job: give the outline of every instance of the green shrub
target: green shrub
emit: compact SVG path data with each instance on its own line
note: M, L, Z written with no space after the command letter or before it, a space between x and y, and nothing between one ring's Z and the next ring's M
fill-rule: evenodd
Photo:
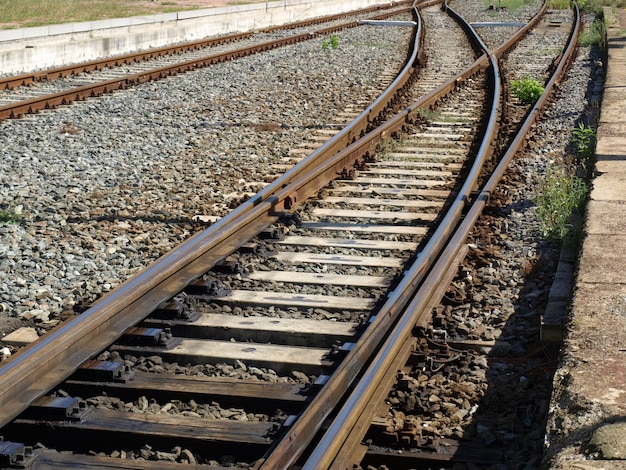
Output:
M564 172L558 172L550 168L540 184L535 202L537 206L537 216L539 220L541 233L544 237L561 242L572 229L572 225L569 221L573 213L581 212L587 195L588 189L586 182L581 178L569 175Z
M589 159L593 153L595 134L594 130L588 127L584 123L580 122L574 129L572 133L572 141L576 149L577 154L580 158Z
M339 37L336 35L331 35L328 40L323 41L322 46L322 50L327 51L329 47L329 46L334 50L338 48L339 46Z
M607 28L606 21L602 18L597 18L592 23L588 30L584 31L579 37L579 44L583 46L592 46L596 45L603 49L606 45L606 34Z
M544 88L536 79L525 78L524 79L514 80L511 85L511 89L512 93L518 100L524 104L532 104L544 93Z

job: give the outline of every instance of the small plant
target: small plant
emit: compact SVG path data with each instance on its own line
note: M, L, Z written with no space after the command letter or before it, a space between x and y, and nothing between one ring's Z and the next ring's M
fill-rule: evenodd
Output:
M440 112L429 109L422 108L417 111L417 115L422 118L429 121L435 121L440 120L440 119L442 115Z
M0 223L8 224L13 223L19 220L20 218L19 214L9 210L4 210L0 209Z
M592 161L595 145L595 133L593 129L580 122L574 129L572 132L571 142L575 149L576 155L578 159L580 168L588 178L591 174L592 170Z
M322 46L322 50L327 51L329 47L329 46L334 50L336 50L339 46L339 37L336 35L331 35L328 40L323 41Z
M578 156L584 159L590 158L593 152L593 147L595 136L594 130L588 127L584 123L580 122L574 129L572 133L572 141L575 147Z
M588 30L584 32L580 35L579 40L580 45L585 46L592 46L596 45L603 49L605 48L606 44L606 35L607 27L605 19L597 18L591 25Z
M511 85L512 94L523 104L532 104L544 93L544 88L536 79L525 78L524 79L514 80Z
M377 144L376 149L376 153L379 158L383 160L387 159L395 147L396 143L394 139L389 137L383 137Z
M571 232L573 227L570 221L572 214L581 211L587 195L587 185L584 180L576 176L572 176L549 169L539 187L538 194L535 202L537 206L537 216L539 220L541 233L545 237L560 242Z

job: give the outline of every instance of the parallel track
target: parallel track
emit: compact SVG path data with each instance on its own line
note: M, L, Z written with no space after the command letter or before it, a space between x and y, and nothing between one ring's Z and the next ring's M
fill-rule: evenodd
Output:
M298 462L330 413L337 415L304 468L326 468L334 462L338 469L355 462L353 456L364 434L349 433L370 400L377 400L372 389L386 372L398 370L394 358L406 355L406 346L415 343L408 334L414 325L426 326L428 309L440 294L433 288L454 271L463 242L507 164L524 137L516 138L478 197L474 197L484 162L491 156L499 107L499 79L495 62L517 39L513 38L507 44L488 54L374 129L366 133L393 99L385 94L345 129L252 199L96 303L93 307L21 352L0 368L1 414L3 433L11 441L27 441L36 434L62 449L68 438L86 453L100 433L118 434L129 442L145 440L162 445L177 440L195 451L231 453L258 460L258 468L285 468ZM119 393L149 409L150 404L140 399L147 390L154 399L182 389L195 403L228 402L238 395L274 417L267 423L214 422L208 435L205 419L152 418L148 415L113 412L86 406L74 397L91 393ZM138 362L160 369L158 355L170 362L244 361L251 374L292 373L304 383L307 375L317 377L303 397L301 384L252 385L248 382L213 379L172 377L153 380L153 374L128 375L120 358L126 354L145 357ZM464 82L472 83L474 96L487 83L495 84L492 95L459 122L422 127L418 110L436 107L453 90L473 90ZM108 457L84 457L38 452L32 468L53 468L70 464L78 468L110 468L115 463ZM417 62L416 49L392 88L406 91ZM8 442L1 456L31 462L20 445ZM335 285L339 294L331 296L315 294L316 284ZM64 433L42 433L42 413ZM472 139L485 111L490 117L478 140ZM124 459L124 468L155 468L146 463ZM289 320L292 311L308 312L312 319ZM388 138L409 134L389 150ZM62 384L54 399L47 394L76 371L69 381ZM375 277L362 266L375 265L381 274ZM286 283L301 286L286 293L281 287ZM176 458L192 463L194 458L180 452ZM269 259L276 259L275 268L268 270ZM461 180L461 168L470 169ZM317 193L319 201L306 202ZM357 393L344 396L349 387ZM345 408L332 411L342 401ZM373 357L373 366L362 372ZM157 468L171 468L160 461ZM100 443L103 449L116 445Z
M0 78L0 119L10 119L83 100L148 82L162 79L212 65L327 35L349 28L358 27L358 19L346 22L346 13L277 27L267 28L256 33L242 33L130 54L15 76ZM370 17L371 12L380 11L380 7L358 12L358 16L378 20L411 11L409 7L400 7L396 5ZM275 34L281 32L279 39L259 40L259 36ZM333 23L323 28L309 29L321 23ZM220 48L219 52L207 53L206 48ZM292 29L303 28L305 32L290 33ZM222 45L234 43L236 47ZM241 46L242 41L249 43Z

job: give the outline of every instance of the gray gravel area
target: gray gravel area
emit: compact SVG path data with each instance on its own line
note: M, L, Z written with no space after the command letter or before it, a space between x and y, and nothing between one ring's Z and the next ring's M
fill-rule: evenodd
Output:
M537 191L547 170L556 169L583 174L584 168L576 158L572 143L572 130L580 123L595 128L604 72L603 62L597 48L580 47L565 80L560 85L554 99L533 129L534 134L525 151L518 154L486 213L473 239L473 252L465 269L468 278L457 289L466 296L459 306L452 309L463 328L472 330L471 320L483 318L491 329L488 333L500 339L500 345L491 352L488 387L467 437L475 436L483 441L502 445L505 453L506 468L552 468L552 458L557 451L556 437L570 434L576 428L568 418L546 424L548 411L551 407L552 379L559 351L548 350L539 337L540 318L545 308L560 254L560 246L541 238L536 203ZM531 35L527 44L510 55L505 65L508 72L527 60L523 54L539 57L547 46L539 41L533 48ZM576 415L576 410L562 410L562 416ZM583 19L587 27L594 19L588 16Z
M216 66L37 115L0 123L0 208L18 214L18 222L0 225L0 302L3 318L22 318L43 327L51 326L77 303L93 301L203 227L192 220L196 215L223 216L247 194L256 192L278 175L270 166L284 161L290 149L305 140L312 131L329 122L346 102L373 99L380 87L378 79L385 70L399 70L404 58L400 52L409 39L410 29L363 26L338 33L340 47L323 49L324 37Z
M1 124L0 207L22 214L19 222L0 226L0 299L5 319L34 319L39 326L54 323L64 310L83 300L93 300L202 227L191 220L195 214L224 215L247 192L255 192L275 176L269 165L281 162L291 147L304 140L311 130L326 122L347 98L375 87L376 77L395 60L396 43L407 39L404 30L367 27L340 33L340 48L322 52L321 39L231 63L44 114ZM601 80L602 64L595 50L581 49L557 95L537 126L528 150L519 154L482 222L489 232L477 231L472 241L472 255L464 266L465 277L456 280L456 304L440 307L448 310L461 337L477 332L479 340L503 339L489 360L470 356L469 363L476 375L488 377L487 390L479 408L462 406L474 416L472 427L459 431L461 436L503 444L509 468L539 468L548 437L545 433L551 386L550 364L542 363L536 349L540 314L544 309L560 248L539 238L535 203L537 185L549 165L571 161L570 133L580 119L593 125L594 83ZM509 17L498 16L472 1L452 5L476 21L526 19L534 5ZM364 59L365 51L375 51L374 58ZM433 397L442 392L434 386ZM306 114L298 108L306 103Z

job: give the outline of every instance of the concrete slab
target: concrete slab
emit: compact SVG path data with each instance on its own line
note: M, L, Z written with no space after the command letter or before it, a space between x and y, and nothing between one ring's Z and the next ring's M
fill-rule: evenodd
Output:
M601 114L600 117L600 123L605 122L612 122L616 117L620 119L623 118L626 107L626 103L623 99L624 94L624 90L616 85L605 87ZM624 74L624 66L619 66L617 71L614 72ZM611 77L607 74L606 80L609 81ZM610 66L614 66L612 62Z
M590 441L590 447L602 457L611 460L626 460L626 423L620 423L608 424L597 429L594 433Z
M601 201L618 201L623 200L624 194L624 190L622 186L626 180L626 173L624 173L613 171L608 171L599 175L594 180L590 196L592 200ZM610 163L606 162L604 166L605 169L610 169Z
M600 125L596 133L597 143L596 150L597 156L601 158L608 155L611 156L624 156L624 147L619 145L626 141L625 133L626 127L626 121L617 121L614 116L610 121L607 121Z
M626 201L619 201L594 199L589 202L587 208L587 217L585 230L588 234L595 235L601 234L612 235L619 235L626 234Z
M597 235L588 235L585 240L584 247L580 260L578 282L597 284L626 284L626 275L624 253L626 245L626 235L611 235L599 234Z
M586 401L597 403L607 412L619 416L626 416L626 342L624 336L626 329L626 285L610 284L579 284L575 293L572 308L572 318L568 335L567 351L576 366L571 369L571 380L568 386L568 394L584 397Z

